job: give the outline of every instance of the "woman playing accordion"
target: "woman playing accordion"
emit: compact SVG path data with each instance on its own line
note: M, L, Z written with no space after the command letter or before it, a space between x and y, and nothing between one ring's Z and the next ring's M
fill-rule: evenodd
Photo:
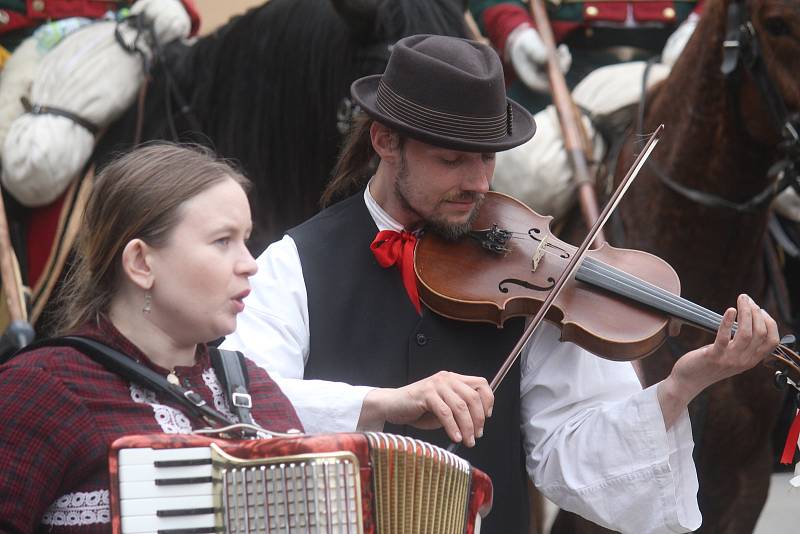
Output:
M140 148L109 164L97 178L83 221L74 265L62 292L64 304L58 331L70 336L41 342L0 366L0 471L0 532L108 532L113 524L116 531L239 532L330 528L342 532L374 532L376 521L356 517L380 499L373 496L401 480L391 462L405 462L409 487L433 486L447 495L466 483L463 500L475 493L470 519L467 506L457 510L461 533L491 506L491 485L483 474L471 472L452 457L425 444L382 434L306 437L293 407L267 373L248 360L210 347L206 344L232 332L257 267L245 244L252 227L245 177L204 150L160 143ZM165 492L191 490L197 480L203 488L219 492L200 507L181 499L166 505ZM192 433L196 430L244 422L249 424L210 438ZM175 465L204 472L200 477L176 471L147 480L148 472ZM302 492L292 465L323 473L318 477L300 477L310 485ZM222 492L220 484L241 475L242 489ZM268 479L249 495L248 484L256 484L253 473L284 477ZM394 523L391 507L370 512L382 516L386 529ZM411 493L432 511L437 497ZM302 494L316 491L316 498L297 505ZM339 491L344 497L344 513L332 497ZM144 527L129 519L125 512L144 517ZM274 439L259 429L292 435ZM182 453L199 454L206 459L179 459ZM146 488L139 502L129 490ZM212 521L204 526L196 523L199 516ZM387 469L371 470L380 461ZM441 483L433 473L444 473ZM254 495L264 504L253 504Z

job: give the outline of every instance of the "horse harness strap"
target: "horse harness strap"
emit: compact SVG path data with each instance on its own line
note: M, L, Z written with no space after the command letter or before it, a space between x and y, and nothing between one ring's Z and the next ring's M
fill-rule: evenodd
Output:
M783 167L777 168L785 162L780 162L771 168L769 173L771 176L775 172L778 176L778 180L768 185L761 191L746 201L739 203L734 202L717 195L686 186L675 181L663 171L651 157L645 164L652 170L663 184L676 193L696 203L710 207L729 209L741 213L755 212L769 202L778 194L788 187L798 183L798 175L784 172ZM644 119L647 101L647 81L654 61L648 61L642 75L642 90L637 115L636 130L638 134L642 136L644 125Z
M53 115L66 118L81 126L95 136L100 132L100 127L92 122L70 111L60 108L35 104L32 104L28 98L24 96L19 98L26 113L34 115Z
M751 213L757 211L788 187L797 185L799 177L797 173L780 172L777 182L771 183L758 193L742 203L734 202L717 195L685 186L673 180L651 160L646 163L652 169L665 186L677 193L699 204L714 208L723 208L742 213Z
M726 35L723 44L723 60L720 71L727 77L732 79L739 65L743 66L753 79L768 109L773 122L782 140L778 146L778 150L782 157L769 171L769 175L777 178L778 184L775 195L790 185L800 192L800 169L797 165L800 161L800 114L789 112L785 102L775 83L767 71L760 48L759 40L743 0L734 0L728 6Z
M737 72L740 65L745 67L755 82L769 110L774 123L782 139L777 150L784 156L769 169L768 176L773 177L774 181L744 202L734 202L720 196L685 186L671 179L652 159L647 162L664 185L673 191L696 203L714 208L722 208L744 213L757 211L788 187L792 187L800 193L800 114L796 113L790 114L783 99L766 70L760 51L757 35L747 13L743 0L733 0L728 6L726 31L723 43L723 58L720 71L730 80ZM644 94L643 95L641 115L644 107Z
M188 121L191 131L200 134L202 130L200 122L177 84L169 67L168 62L160 61L164 56L163 47L156 36L152 22L148 20L140 14L129 16L118 22L114 32L115 39L121 48L130 54L140 56L145 79L143 86L140 90L138 100L139 116L136 123L135 144L141 140L143 125L143 113L147 88L154 65L158 63L165 78L166 91L164 95L166 111L166 118L173 141L177 142L181 140L174 118L172 106L173 97L178 105L180 114ZM123 23L135 29L136 33L133 42L127 42L120 31ZM152 60L142 45L143 41L147 43L153 52Z
M798 117L790 115L783 99L766 70L760 51L759 43L755 29L746 12L746 8L741 0L735 0L729 4L728 11L726 35L723 45L723 60L720 71L727 77L731 77L741 62L753 77L768 107L776 126L785 140L800 142L798 131Z

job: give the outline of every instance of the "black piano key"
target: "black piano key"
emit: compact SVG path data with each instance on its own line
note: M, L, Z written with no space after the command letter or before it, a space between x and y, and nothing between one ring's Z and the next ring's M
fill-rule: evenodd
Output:
M155 479L155 485L160 486L174 485L191 484L212 483L212 476L208 476L206 477L189 477L169 479Z
M158 510L156 513L157 517L166 517L187 516L196 515L213 514L218 510L212 507L207 508L195 508L167 510Z
M157 531L157 534L215 534L219 532L225 532L222 530L220 530L216 527L201 527L199 528L177 529L161 529Z
M160 468L179 467L187 466L206 465L211 465L213 461L209 458L202 459L173 460L157 461L153 462L154 467Z

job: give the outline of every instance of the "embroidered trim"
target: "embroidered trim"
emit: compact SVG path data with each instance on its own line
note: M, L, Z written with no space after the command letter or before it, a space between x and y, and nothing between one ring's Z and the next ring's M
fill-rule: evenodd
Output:
M110 523L109 490L99 490L97 491L68 493L58 498L44 513L41 520L41 524L56 526L75 526Z
M148 404L152 407L156 421L161 427L164 432L170 434L186 434L191 433L192 429L189 419L181 412L171 407L157 403L155 393L147 389L142 388L135 384L131 383L130 386L131 397L134 402Z
M233 422L239 423L239 419L231 411L225 395L220 384L213 368L207 368L202 374L203 381L212 393L214 406L216 410L224 415Z

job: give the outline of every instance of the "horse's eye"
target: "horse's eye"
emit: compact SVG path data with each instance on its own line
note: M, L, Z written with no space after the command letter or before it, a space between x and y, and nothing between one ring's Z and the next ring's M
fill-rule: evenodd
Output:
M788 35L791 33L790 27L783 18L777 17L771 17L766 19L764 25L766 30L771 34L776 37Z

